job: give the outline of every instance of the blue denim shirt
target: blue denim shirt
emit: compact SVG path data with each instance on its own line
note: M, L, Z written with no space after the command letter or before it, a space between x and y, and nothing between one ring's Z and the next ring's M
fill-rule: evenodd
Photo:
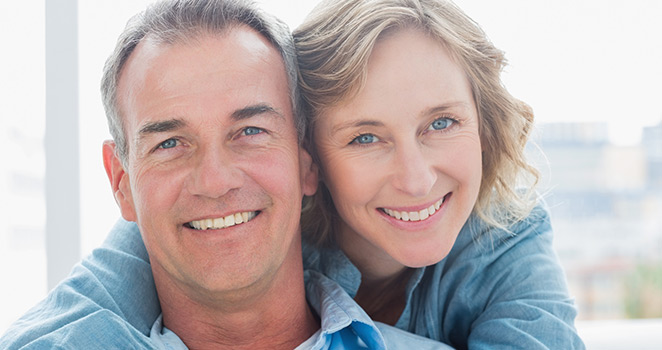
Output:
M510 227L510 232L489 228L473 215L465 225L448 256L437 264L415 270L406 287L407 305L395 326L425 337L441 341L458 349L585 349L574 327L576 309L569 295L564 274L552 246L552 233L548 211L542 206L537 206L525 220ZM340 249L321 249L304 245L304 267L321 272L338 283L353 298L361 284L361 274Z
M526 220L511 227L509 233L488 229L475 217L469 219L448 256L438 264L416 270L407 286L407 304L395 327L429 338L447 343L458 349L585 349L573 326L576 311L568 293L564 275L552 247L552 233L547 210L537 206ZM39 349L39 344L61 344L63 348L87 348L83 345L69 347L67 341L77 344L103 339L103 331L87 326L101 324L110 329L124 329L128 339L108 336L109 347L125 348L145 340L160 312L146 252L136 225L120 219L103 245L74 268L71 275L50 293L48 297L15 323L0 340L0 348L18 349L26 345L31 349ZM359 272L339 249L317 249L307 245L304 249L304 267L318 271L336 281L352 298L358 289L361 277Z
M120 220L105 243L75 267L69 277L50 292L46 298L13 324L0 340L0 349L187 349L174 333L163 330L160 324L160 310L147 254L136 225ZM321 317L321 330L300 349L411 349L452 349L445 344L412 334L393 327L373 321L345 292L338 284L315 271L305 271L307 301Z
M419 350L432 349L446 350L451 348L445 344L412 334L387 325L373 322L369 317L342 289L338 284L315 271L306 271L305 275L307 300L320 317L322 328L296 350L355 349L415 349ZM158 350L186 350L186 346L177 335L163 326L160 315L151 329L150 337Z

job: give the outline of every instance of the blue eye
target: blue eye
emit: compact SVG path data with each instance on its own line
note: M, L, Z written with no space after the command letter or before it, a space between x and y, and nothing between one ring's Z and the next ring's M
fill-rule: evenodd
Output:
M350 143L365 144L373 143L379 141L379 140L375 135L371 134L361 134L352 140Z
M258 134L263 132L264 130L261 129L256 127L248 127L243 130L243 134L246 136L249 136Z
M177 146L178 142L176 139L169 139L165 141L164 141L161 143L160 143L158 148L167 149L172 148Z
M452 125L455 121L455 120L448 118L440 118L433 121L434 122L430 125L430 129L437 130L442 130L446 129Z

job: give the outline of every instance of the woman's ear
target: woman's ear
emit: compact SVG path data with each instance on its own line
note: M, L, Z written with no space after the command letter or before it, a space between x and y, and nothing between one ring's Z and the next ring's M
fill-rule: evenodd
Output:
M136 221L137 217L132 196L130 183L128 174L125 170L123 165L116 153L116 146L114 141L108 140L103 143L103 161L105 170L109 180L114 197L124 219L128 221Z

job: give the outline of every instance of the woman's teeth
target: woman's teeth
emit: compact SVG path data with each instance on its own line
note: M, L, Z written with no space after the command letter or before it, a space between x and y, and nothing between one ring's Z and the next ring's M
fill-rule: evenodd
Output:
M198 220L189 222L189 226L197 230L220 229L234 226L240 224L245 223L253 219L258 213L254 211L252 212L243 212L230 215L226 216L222 218Z
M388 215L399 220L406 221L421 221L426 219L434 214L440 208L444 201L444 197L429 207L425 209L418 211L409 212L392 210L392 209L383 208L382 211Z

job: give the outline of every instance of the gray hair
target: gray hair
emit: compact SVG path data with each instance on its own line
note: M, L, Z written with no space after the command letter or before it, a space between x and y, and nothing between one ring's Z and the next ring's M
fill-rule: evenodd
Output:
M264 36L280 53L283 59L287 75L294 118L300 142L302 141L305 131L305 119L301 114L299 91L297 85L298 74L296 56L291 34L286 24L263 11L250 0L163 0L153 4L144 11L131 18L118 39L115 49L105 63L101 85L101 92L110 132L116 145L116 152L121 161L126 165L128 146L124 131L122 116L117 103L117 91L118 81L123 68L132 52L143 39L148 36L162 43L171 44L184 42L206 33L221 34L238 25L246 25Z

